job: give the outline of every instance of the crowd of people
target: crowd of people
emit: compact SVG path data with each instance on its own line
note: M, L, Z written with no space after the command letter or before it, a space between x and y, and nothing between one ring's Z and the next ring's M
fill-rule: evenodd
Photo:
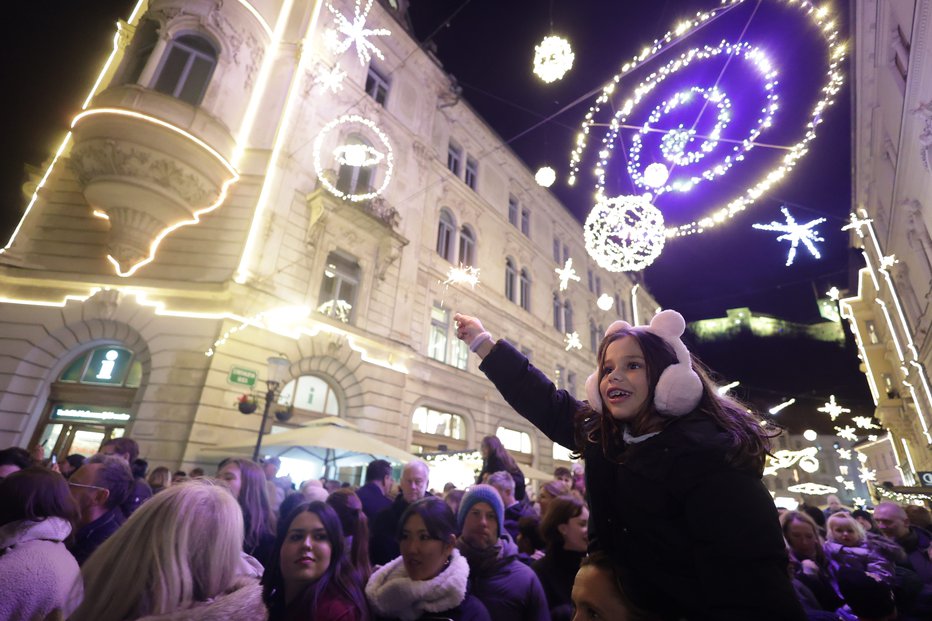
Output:
M377 459L368 464L360 487L331 480L309 480L297 485L278 475L279 459L227 458L212 468L177 472L148 466L131 437L108 440L93 457L70 456L55 463L16 447L0 451L0 620L67 619L100 621L391 620L529 621L806 620L879 621L932 619L932 518L924 508L882 502L872 512L850 510L831 497L825 510L803 504L795 511L778 511L760 479L770 431L742 406L719 394L682 342L683 317L665 310L646 327L617 322L605 333L584 402L557 388L506 341L494 341L478 319L457 314L457 333L482 360L480 367L515 410L583 459L534 489L495 436L481 441L483 464L475 483L464 489L430 480L429 465L419 459L403 465L397 484L391 463Z

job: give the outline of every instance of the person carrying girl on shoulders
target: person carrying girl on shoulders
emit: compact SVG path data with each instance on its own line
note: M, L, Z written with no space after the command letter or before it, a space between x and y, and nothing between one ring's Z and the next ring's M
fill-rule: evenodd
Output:
M558 388L506 340L494 341L477 318L456 314L457 336L483 359L480 367L508 403L552 440L583 455L586 465L586 485L590 504L589 551L605 551L618 565L621 584L636 606L670 619L760 620L806 620L786 572L787 557L775 506L761 479L770 433L743 406L720 394L681 340L686 323L680 314L669 310L657 314L649 325L636 327L619 320L610 325L599 347L597 369L586 382L587 403Z

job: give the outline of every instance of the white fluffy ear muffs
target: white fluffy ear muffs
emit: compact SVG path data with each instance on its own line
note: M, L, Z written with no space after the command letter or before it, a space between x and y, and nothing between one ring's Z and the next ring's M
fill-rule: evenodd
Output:
M673 350L677 358L677 362L667 367L661 375L655 388L654 405L659 413L671 416L680 416L689 413L699 404L703 391L702 381L692 367L690 355L681 337L685 331L685 321L681 314L672 310L664 310L654 316L649 326L639 326L634 329L650 332L664 339ZM602 403L599 388L598 370L586 379L586 394L591 408L598 413L602 411ZM620 330L633 328L626 321L614 321L605 332L607 336Z

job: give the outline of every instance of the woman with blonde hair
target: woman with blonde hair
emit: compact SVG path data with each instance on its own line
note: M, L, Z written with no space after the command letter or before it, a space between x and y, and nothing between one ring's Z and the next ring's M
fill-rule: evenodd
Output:
M546 515L548 507L553 500L561 496L570 495L571 491L570 485L561 480L552 480L541 485L537 499L540 510L540 515L542 519Z
M83 567L84 601L70 619L74 621L121 621L133 619L184 621L245 621L260 620L266 617L260 586L255 576L244 575L241 551L243 536L243 518L236 502L226 489L201 479L171 487L143 504L120 529L91 556Z
M217 477L220 483L228 488L239 504L242 511L244 526L243 551L257 559L265 568L271 557L275 539L275 517L268 494L268 487L264 472L260 466L249 459L237 458L227 458L220 463Z
M172 482L172 478L170 470L167 467L159 466L152 471L148 477L147 481L152 490L153 494L160 492L171 486Z
M823 547L830 573L837 584L838 574L847 567L867 574L888 585L892 585L894 574L893 564L869 545L864 529L856 519L846 512L836 512L829 516L827 523L827 540Z
M843 604L835 589L829 571L829 567L823 545L824 543L816 523L809 515L802 511L788 511L781 516L780 523L785 540L789 547L793 577L809 589L818 601L823 610L830 611L835 610Z

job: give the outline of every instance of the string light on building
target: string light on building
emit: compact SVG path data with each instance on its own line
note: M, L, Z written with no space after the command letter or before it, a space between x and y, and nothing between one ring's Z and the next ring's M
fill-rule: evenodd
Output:
M808 112L808 120L800 129L801 136L795 144L784 146L785 152L769 170L765 169L757 180L752 182L736 197L706 210L706 214L698 219L666 230L667 237L686 236L700 233L723 224L755 202L791 171L809 150L810 144L816 137L818 127L825 119L825 114L832 105L845 80L845 72L841 66L847 55L846 46L839 36L837 21L826 11L816 8L810 0L786 0L782 3L789 9L797 11L815 27L811 30L817 33L826 47L824 81L817 88L816 100ZM571 186L576 183L584 154L588 147L592 128L596 125L610 125L609 137L621 127L617 116L609 124L602 109L614 109L626 115L632 112L635 102L633 97L619 99L615 97L617 87L622 78L639 69L659 56L713 19L738 6L744 4L745 0L722 0L718 7L705 12L697 13L695 17L678 23L675 28L654 41L621 65L620 71L605 84L601 93L585 115L571 153L568 182ZM639 85L639 89L625 89L625 94L633 91L639 95L653 90L657 84L682 68L684 62L691 62L715 49L708 47L689 50L651 73L649 77ZM603 161L610 151L607 138L600 147L599 162L595 167L595 177L603 176L606 169ZM762 63L760 69L766 73L773 70L772 64Z
M762 230L779 232L784 233L777 237L777 241L787 241L791 243L786 262L787 267L793 264L800 241L815 259L820 259L821 255L813 243L825 241L813 227L827 220L823 216L803 224L798 224L784 205L780 207L786 219L785 224L774 221L768 224L753 224L752 228Z
M357 115L345 115L331 121L322 128L313 145L313 158L315 171L322 185L335 196L354 202L364 201L375 198L383 192L391 179L394 162L393 149L387 136L374 122ZM384 151L379 151L372 147L362 151L355 147L364 145L338 145L331 152L335 162L359 161L361 157L364 165L371 165L366 162L385 160L385 172L381 185L367 192L357 194L344 192L336 187L327 177L322 160L322 150L325 139L335 128L345 126L351 128L355 125L367 129L369 133L375 135L382 144Z
M565 334L565 351L569 351L570 349L574 349L581 350L582 346L578 332L574 332Z
M838 437L855 443L858 439L855 432L855 428L850 426L838 427L837 426L834 428Z
M832 422L834 422L841 414L850 413L851 410L843 407L836 402L834 395L830 395L830 399L821 407L816 410L825 413L829 415Z
M535 175L535 180L538 185L542 187L548 188L552 186L556 179L556 174L553 168L547 166L539 168Z
M613 308L614 304L614 298L606 293L602 293L597 300L597 305L600 310L605 311L609 311Z
M362 66L368 66L373 54L381 60L384 60L384 56L380 49L373 44L370 38L391 35L390 30L383 28L372 29L365 26L374 0L366 0L364 6L362 0L356 0L352 20L340 13L330 2L326 6L335 19L335 28L328 32L327 37L335 54L340 55L355 45L357 58Z
M806 495L813 495L820 496L835 493L839 490L834 487L816 483L808 482L787 487L787 491Z
M551 35L544 38L535 48L533 63L533 71L544 83L551 83L560 79L572 68L575 57L570 44L566 39L555 35Z
M601 199L590 212L584 225L584 240L587 252L603 269L613 272L642 270L653 263L660 255L665 243L663 214L645 196L625 195L609 199Z
M877 497L895 502L899 504L912 504L925 507L925 503L932 501L932 493L903 493L888 489L882 486L872 485L872 489Z
M572 265L573 261L571 257L567 258L563 268L557 268L554 270L558 277L560 282L559 289L564 292L567 288L569 281L572 280L579 282L580 278L576 273Z

